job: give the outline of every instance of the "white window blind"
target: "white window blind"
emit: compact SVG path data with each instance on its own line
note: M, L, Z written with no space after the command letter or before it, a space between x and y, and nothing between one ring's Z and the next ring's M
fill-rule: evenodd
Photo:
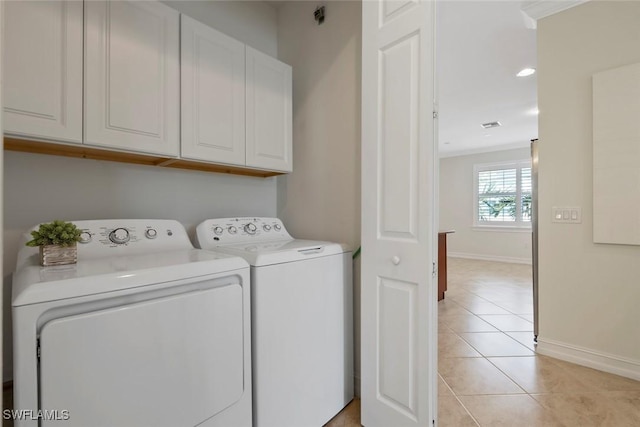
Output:
M500 164L478 165L474 166L475 184L475 199L474 204L475 208L475 225L529 227L531 220L531 172L530 161L524 161Z

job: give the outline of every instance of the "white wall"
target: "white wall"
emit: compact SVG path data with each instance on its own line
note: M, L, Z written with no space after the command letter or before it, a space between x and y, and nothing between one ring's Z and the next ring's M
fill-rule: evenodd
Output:
M531 263L531 231L490 231L474 229L474 164L493 163L527 159L531 157L529 148L517 149L478 154L441 158L440 163L440 230L455 230L455 233L448 236L447 247L450 256L511 262L526 263Z
M31 154L6 152L4 164L4 302L3 308L4 380L11 379L11 275L14 270L19 236L26 229L40 222L56 219L145 218L166 218L175 219L185 224L193 235L193 227L203 219L222 216L276 216L277 189L275 178L264 179L97 161ZM187 14L273 56L277 56L277 29L275 9L262 2L226 2L181 1L168 3Z
M211 1L197 0L175 0L162 2L173 8L244 43L273 57L277 57L278 50L277 33L277 14L274 7L262 1L233 1L215 0Z
M323 25L317 25L312 17L317 3L307 2L287 2L281 5L278 12L278 39L279 59L293 66L293 148L294 170L291 175L278 178L278 212L291 232L295 237L345 242L355 249L360 245L360 113L361 3L354 1L326 1L326 19ZM357 264L355 268L355 286L356 376L359 371L359 277Z
M540 263L540 309L539 352L548 354L640 379L640 342L638 328L640 324L640 246L593 244L592 189L592 73L640 62L640 2L606 2L592 1L538 21L538 61L539 115ZM574 225L551 223L551 206L582 206L582 223Z

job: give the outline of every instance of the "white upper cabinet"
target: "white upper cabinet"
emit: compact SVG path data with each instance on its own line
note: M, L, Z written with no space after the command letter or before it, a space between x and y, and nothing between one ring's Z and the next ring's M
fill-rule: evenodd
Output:
M292 70L290 66L247 46L246 51L246 165L251 167L288 172L292 171Z
M218 162L239 165L244 165L245 161L245 45L240 42L186 16L181 15L181 154L182 158Z
M83 1L6 1L4 5L4 38L3 75L4 129L7 134L77 143L82 143L82 57Z
M123 0L103 1L31 1L4 1L3 31L4 101L5 134L20 138L82 144L119 151L140 153L279 172L292 172L292 71L291 67L197 21L184 15L160 2Z
M85 111L85 144L100 146L176 157L179 153L179 79L179 13L163 4L149 1L86 1L85 6Z

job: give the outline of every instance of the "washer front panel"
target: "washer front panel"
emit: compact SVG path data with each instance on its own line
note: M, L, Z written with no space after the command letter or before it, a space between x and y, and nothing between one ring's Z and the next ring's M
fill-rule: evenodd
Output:
M254 427L273 427L322 426L338 413L353 397L353 349L352 274L350 253L278 265L251 267L252 281L252 297L254 420Z

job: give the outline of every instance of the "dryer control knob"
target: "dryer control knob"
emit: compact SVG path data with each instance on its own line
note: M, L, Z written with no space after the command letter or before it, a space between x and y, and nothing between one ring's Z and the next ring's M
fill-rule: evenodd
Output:
M249 223L244 226L244 228L245 232L251 235L255 234L257 230L257 229L256 225L252 223Z
M87 230L83 231L82 231L80 235L80 243L81 243L85 244L90 242L92 240L92 236L89 231L85 231Z
M267 232L271 230L271 226L267 224L263 225L263 227L264 231L268 231Z
M236 234L237 232L237 228L235 226L231 226L228 228L228 232L231 234Z
M145 236L150 239L155 239L157 236L157 231L154 229L147 229L145 232Z
M281 230L281 226L280 225L276 223L277 224L274 224L273 228L275 229L273 230L279 231Z
M110 241L116 244L124 244L130 241L130 234L128 230L124 228L117 228L110 232L109 237Z
M221 235L223 232L224 231L222 227L218 226L215 226L213 230L216 235Z

